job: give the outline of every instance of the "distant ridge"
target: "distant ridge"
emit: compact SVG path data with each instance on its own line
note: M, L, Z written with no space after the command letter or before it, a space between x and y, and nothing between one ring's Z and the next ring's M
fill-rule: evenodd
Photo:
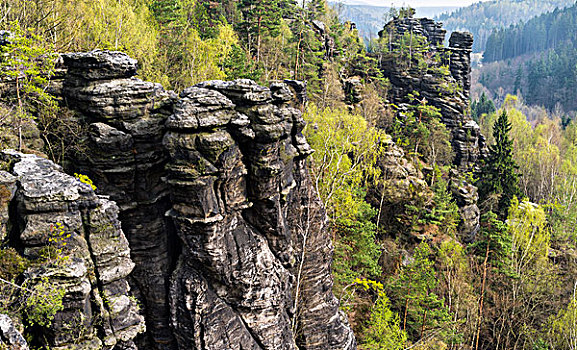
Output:
M383 28L387 21L386 16L390 10L390 6L375 6L364 4L360 1L356 0L347 0L346 2L342 1L336 2L329 2L329 5L333 7L337 12L341 21L351 21L355 23L359 31L359 35L366 41L377 37L377 33ZM460 7L451 6L447 7L416 7L416 17L427 17L431 18L444 13L452 12Z
M496 29L516 24L522 21L525 22L544 13L552 11L556 8L564 8L575 3L575 0L491 0L493 1L480 2L466 7L460 8L449 14L437 15L436 19L444 23L445 28L450 32L464 30L472 32L475 38L475 42L473 48L473 52L481 52L485 51L486 43L493 30Z

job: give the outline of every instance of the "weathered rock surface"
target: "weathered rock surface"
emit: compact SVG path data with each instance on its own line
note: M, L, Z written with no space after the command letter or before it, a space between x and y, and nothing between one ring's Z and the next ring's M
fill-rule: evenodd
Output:
M438 46L443 45L447 31L442 27L442 23L437 22L431 19L425 18L420 18L406 17L404 18L396 18L387 25L384 30L383 30L378 33L379 37L386 36L390 34L389 30L394 28L397 34L402 36L406 33L411 33L423 36L430 42L431 46L437 47Z
M385 140L383 140L385 151L379 158L376 165L380 168L382 172L380 180L378 184L369 188L367 195L367 200L373 207L378 208L380 213L379 222L390 230L394 230L398 224L398 214L403 213L405 209L405 204L418 203L430 203L432 196L432 192L429 188L424 176L415 166L412 162L407 159L403 150L393 142L390 137Z
M52 349L118 349L129 348L137 334L145 331L144 318L139 314L135 299L130 298L130 289L126 279L134 267L127 242L118 220L118 209L115 203L104 197L96 195L90 186L63 172L61 168L50 161L33 155L27 155L12 151L4 151L1 155L2 160L11 164L11 172L16 183L8 175L3 174L10 184L15 183L15 194L9 205L16 209L9 218L17 237L11 237L12 243L21 248L25 257L32 260L46 258L46 249L51 249L48 262L43 264L33 264L25 273L28 289L47 278L51 289L64 288L63 310L58 312L50 326L35 330L35 338Z
M466 243L470 243L474 241L480 228L480 211L477 205L478 199L479 197L477 188L469 183L457 172L453 172L451 175L450 186L451 191L457 203L462 220L458 231L462 233L461 238Z
M134 78L134 61L119 52L96 51L92 53L63 55L67 69L62 87L62 99L77 112L79 121L86 126L87 154L74 160L74 171L89 175L101 192L118 203L122 228L130 244L131 259L136 264L129 283L143 305L147 326L146 337L136 340L140 349L355 349L355 338L332 293L331 261L332 245L326 230L324 209L309 180L305 158L313 152L301 133L304 123L297 105L306 99L306 85L296 81L278 82L267 88L248 80L206 82L187 89L179 97L160 86Z
M354 337L339 313L337 301L331 293L330 260L330 241L324 230L324 213L315 193L311 193L304 161L310 150L299 138L304 124L299 111L287 106L284 98L273 99L271 91L250 81L239 80L232 82L210 81L184 91L167 125L169 130L163 141L171 155L167 181L171 187L173 208L170 212L184 247L171 287L172 321L180 348L190 347L191 339L195 339L192 349L351 349L355 347ZM310 217L312 225L308 230L301 230ZM277 85L277 90L285 90Z
M28 350L29 348L27 343L25 339L21 333L17 329L13 322L8 315L0 314L0 348L6 349L17 350Z

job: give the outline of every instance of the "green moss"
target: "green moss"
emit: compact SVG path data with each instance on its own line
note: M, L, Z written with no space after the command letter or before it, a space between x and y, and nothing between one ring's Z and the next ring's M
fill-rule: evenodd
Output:
M0 250L0 278L11 281L24 272L29 265L29 261L25 258L18 254L16 250L12 248L5 248Z

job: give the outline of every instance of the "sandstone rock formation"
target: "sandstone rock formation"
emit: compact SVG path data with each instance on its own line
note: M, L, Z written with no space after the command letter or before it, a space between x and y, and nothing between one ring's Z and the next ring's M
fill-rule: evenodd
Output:
M432 198L432 192L429 188L427 183L424 179L424 175L407 159L403 150L393 142L390 137L385 140L383 140L385 151L377 161L377 165L382 171L382 177L377 185L370 187L366 197L374 208L378 208L380 213L379 222L383 227L392 228L399 224L397 214L402 213L405 209L405 205L416 202L423 203L429 203Z
M427 37L430 52L439 54L444 60L440 63L448 66L450 74L446 75L441 71L421 70L415 65L407 69L390 60L383 60L381 67L384 75L390 80L391 86L389 94L390 102L401 107L410 102L408 96L414 92L418 92L421 99L440 110L442 121L452 135L452 146L455 153L454 165L459 169L453 184L461 184L453 192L460 207L462 215L461 235L468 240L473 239L479 225L479 211L476 204L477 200L476 192L471 184L463 182L463 174L473 171L477 168L480 160L486 155L487 149L484 136L480 133L480 128L470 115L469 100L471 66L470 65L470 55L472 51L473 38L470 33L455 32L451 35L448 48L442 47L446 33L441 24L425 18L397 18L389 23L378 35L402 35L407 32Z
M123 229L130 243L132 258L136 266L131 276L131 283L143 305L147 323L147 336L138 340L141 347L152 348L153 344L159 344L158 349L174 349L174 339L169 325L168 282L178 251L178 245L173 238L171 223L163 214L169 209L168 186L161 180L168 157L161 144L164 132L164 123L171 114L176 95L166 91L160 85L133 78L137 70L137 61L119 52L96 51L89 53L76 53L63 56L64 64L67 68L62 93L65 103L76 112L79 119L87 130L86 140L88 153L75 159L73 171L87 174L97 185L99 192L110 196L118 205Z
M232 82L207 82L185 90L176 106L174 115L169 118L164 143L172 155L167 180L171 187L173 208L170 212L184 247L172 281L171 293L174 329L181 348L189 347L191 338L195 340L193 349L354 349L354 338L339 314L337 301L330 291L330 240L323 229L324 213L316 194L312 192L304 161L312 151L300 133L305 124L299 111L286 105L291 95L284 94L273 97L270 90L246 79Z
M131 256L135 266L129 282L143 307L148 332L135 343L143 349L355 349L355 340L333 294L330 271L332 248L325 226L325 212L307 174L306 158L312 151L301 133L304 123L297 105L306 99L306 85L297 82L275 83L268 89L248 80L229 82L211 81L186 89L179 97L158 85L134 78L136 62L120 52L95 51L89 53L64 55L61 95L64 102L76 112L78 120L86 129L87 153L74 158L72 170L89 175L102 194L117 202L123 230L130 244Z
M46 253L51 256L47 263L31 265L26 272L26 291L48 279L51 290L62 288L65 292L63 302L64 309L59 311L49 327L41 327L34 330L35 340L52 349L129 349L134 346L133 339L145 329L144 320L139 313L135 299L130 297L130 288L126 279L134 267L127 242L118 220L118 206L106 197L96 195L90 186L63 172L61 168L50 161L34 155L27 155L12 151L4 151L0 156L1 160L10 165L10 174L5 172L0 173L3 188L11 209L7 220L3 220L3 226L9 223L11 230L10 244L19 247L23 255L32 261L46 258Z

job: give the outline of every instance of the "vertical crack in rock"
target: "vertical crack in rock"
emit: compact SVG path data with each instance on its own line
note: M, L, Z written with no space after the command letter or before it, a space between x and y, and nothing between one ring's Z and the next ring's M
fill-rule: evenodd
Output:
M132 271L134 265L129 256L129 246L118 222L116 205L105 197L96 196L90 186L62 172L61 168L48 160L32 155L27 155L12 151L4 151L1 155L2 160L14 163L12 173L18 181L13 201L17 212L17 218L10 218L14 225L20 220L22 225L17 228L24 255L30 259L39 259L43 247L53 244L48 241L58 233L54 228L60 225L69 238L58 238L62 247L56 263L29 268L26 274L31 287L43 278L48 278L52 288L65 288L64 309L57 313L49 329L42 328L34 336L52 349L68 349L72 347L86 349L123 349L132 347L134 337L145 330L143 317L139 314L135 300L130 298L130 290L126 278Z

